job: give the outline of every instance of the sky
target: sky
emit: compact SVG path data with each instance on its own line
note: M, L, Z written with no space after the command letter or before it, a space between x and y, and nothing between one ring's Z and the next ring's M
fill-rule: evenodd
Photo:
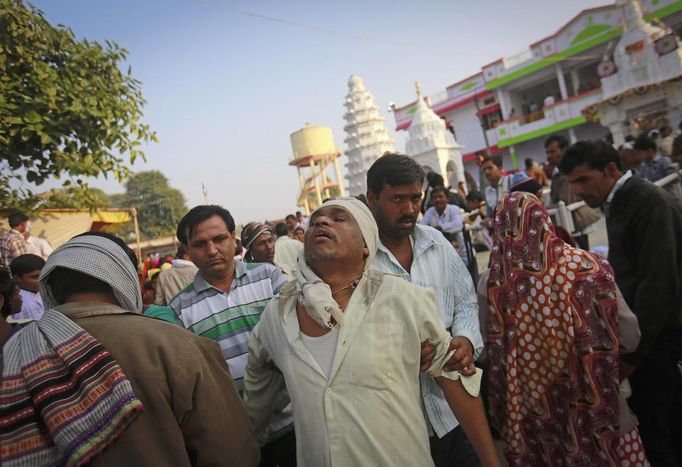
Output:
M358 74L374 97L400 152L405 150L405 132L395 133L395 123L388 109L390 101L402 106L415 99L414 80L419 80L426 96L444 91L447 86L480 71L482 66L504 56L513 56L527 49L529 44L554 33L582 10L611 3L607 0L519 0L451 1L357 0L336 1L228 0L32 0L52 24L62 24L72 29L78 38L101 41L112 40L130 51L123 70L131 66L133 76L141 81L146 104L143 119L158 135L159 141L144 148L149 161L131 166L134 171L158 169L167 176L172 186L184 192L188 207L203 203L202 183L206 186L208 202L229 208L238 224L280 218L296 210L298 187L295 168L287 166L292 154L289 135L309 123L331 127L337 149L344 152L344 99L350 74ZM91 183L111 194L125 191L114 181L96 180Z

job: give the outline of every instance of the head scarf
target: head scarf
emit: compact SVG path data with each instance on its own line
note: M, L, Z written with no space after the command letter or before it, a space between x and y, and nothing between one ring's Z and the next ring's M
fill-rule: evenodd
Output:
M102 281L110 285L121 307L129 311L138 313L142 313L142 300L137 272L126 252L115 242L107 238L91 235L84 235L73 238L55 250L49 257L40 275L40 294L46 309L58 306L48 283L49 274L57 267L62 267L86 274Z
M304 307L309 315L321 326L332 328L332 317L339 325L343 325L343 313L333 297L330 287L319 278L306 263L303 249L299 254L295 275L298 300ZM361 232L369 254L365 260L364 271L367 271L375 256L379 242L378 228L373 216L368 207L356 198L348 197L347 198L333 199L326 202L311 214L311 220L318 210L330 206L338 206L347 210L355 220Z
M506 456L511 465L549 465L560 460L564 465L603 464L606 456L612 465L618 465L619 422L618 395L618 335L616 289L611 267L600 257L569 246L555 235L548 212L534 195L519 192L505 196L498 204L494 217L494 244L491 252L488 297L491 311L488 342L489 362L489 398L493 423L503 436Z
M272 229L268 226L264 224L255 222L252 222L245 225L241 233L241 237L243 248L248 251L259 236L265 233L272 235Z
M107 282L124 308L134 312L141 311L141 298L135 270L130 260L120 247L110 240L102 237L85 236L72 239L50 255L41 275L40 290L47 309L41 320L32 322L14 335L4 346L2 376L0 384L0 463L4 466L42 465L84 465L117 440L144 410L122 369L107 350L92 336L61 313L51 308L57 305L46 280L55 267L60 266L86 273Z

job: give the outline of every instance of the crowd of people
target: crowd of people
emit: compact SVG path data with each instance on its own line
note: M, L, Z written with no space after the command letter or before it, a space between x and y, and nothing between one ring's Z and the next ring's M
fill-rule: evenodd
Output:
M679 465L682 460L682 254L682 209L676 195L649 182L645 174L667 172L648 140L636 139L633 148L642 159L638 171L624 169L628 155L604 142L580 141L572 145L556 134L544 145L552 170L548 177L531 162L524 171L507 175L498 159L486 156L480 164L486 187L462 193L445 188L442 177L427 174L411 157L392 153L379 157L367 172L367 196L328 199L307 218L298 212L277 223L246 222L238 235L234 217L223 206L199 205L187 212L177 226L178 249L174 259L151 255L141 262L117 236L93 231L78 235L44 256L26 250L29 217L13 211L1 244L0 291L2 364L0 382L0 464L5 465L105 465L364 466L457 466ZM574 232L567 232L553 223L549 207L581 200L587 205L573 210ZM605 215L609 245L607 258L590 251L588 237L600 216ZM475 266L477 249L490 250L488 269L480 274ZM548 185L550 192L544 205L541 193Z

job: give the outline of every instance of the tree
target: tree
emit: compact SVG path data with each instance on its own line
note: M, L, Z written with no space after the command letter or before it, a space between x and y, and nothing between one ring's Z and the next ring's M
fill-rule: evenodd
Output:
M80 187L65 187L67 188L54 189L47 193L42 195L37 195L45 200L36 206L40 209L47 208L62 208L85 209L107 208L110 204L109 197L103 190L96 188L88 188L87 192L83 193Z
M136 207L138 214L138 218L141 236L145 239L154 238L161 236L174 235L179 221L187 210L184 195L177 189L170 187L167 178L158 170L140 172L133 175L126 181L126 193L122 202L126 205L120 207Z
M158 139L153 131L140 121L144 103L139 82L118 68L126 59L128 51L107 40L104 45L86 40L76 40L72 31L62 26L54 27L47 22L42 12L23 0L0 0L0 204L4 206L26 204L34 195L29 189L11 187L24 180L39 185L51 178L66 177L63 186L74 186L74 193L90 204L86 178L112 175L121 182L132 173L126 162L134 163L137 158L145 158L141 145Z

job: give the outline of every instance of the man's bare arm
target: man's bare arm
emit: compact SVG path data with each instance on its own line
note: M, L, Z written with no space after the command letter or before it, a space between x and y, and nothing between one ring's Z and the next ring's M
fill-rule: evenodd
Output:
M485 467L497 467L501 465L497 455L480 397L473 397L464 389L461 380L451 380L445 377L436 377L436 381L442 390L449 405L475 449L481 463Z

